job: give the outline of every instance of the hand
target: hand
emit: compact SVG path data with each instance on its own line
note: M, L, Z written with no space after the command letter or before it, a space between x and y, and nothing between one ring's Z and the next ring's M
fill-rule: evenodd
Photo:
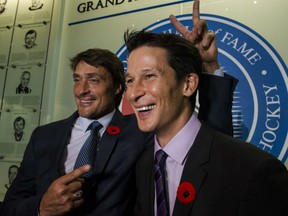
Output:
M91 165L85 165L55 180L50 186L46 192L43 196L40 203L39 210L40 216L56 216L63 215L68 212L82 205L84 201L83 198L82 184L84 183L84 179L79 177L91 169Z
M213 32L209 32L207 24L205 20L201 20L200 17L199 0L195 0L193 6L193 13L192 20L194 28L190 31L182 24L180 23L174 15L170 15L170 21L174 26L177 31L182 34L184 38L193 43L198 49L202 59L203 63L203 71L213 74L215 70L219 69L218 58L217 60L218 51L216 41L216 36Z

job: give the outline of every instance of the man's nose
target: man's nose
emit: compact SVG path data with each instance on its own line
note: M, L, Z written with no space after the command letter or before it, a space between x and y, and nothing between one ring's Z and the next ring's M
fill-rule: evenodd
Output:
M89 85L87 81L83 81L85 82L81 82L80 87L79 85L80 91L81 94L85 94L85 93L89 92Z
M141 81L139 80L140 81L135 81L132 86L128 86L127 89L126 93L127 97L128 100L132 102L137 102L139 99L140 98L144 95L145 95L145 87Z

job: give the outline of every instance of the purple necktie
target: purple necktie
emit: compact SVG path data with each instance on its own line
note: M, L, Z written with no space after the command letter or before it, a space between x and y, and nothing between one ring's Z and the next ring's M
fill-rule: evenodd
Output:
M167 197L166 186L165 182L166 182L165 178L165 174L164 167L167 156L167 154L161 149L157 151L155 155L155 181L156 192L157 206L157 216L167 216L169 215L169 211Z
M82 177L87 178L89 178L92 174L93 172L94 162L96 154L96 149L98 138L98 134L99 130L103 127L98 121L94 121L88 126L87 130L90 130L90 134L89 136L82 147L77 157L74 167L74 169L78 168L86 164L90 164L92 167L92 169L88 172L82 175Z

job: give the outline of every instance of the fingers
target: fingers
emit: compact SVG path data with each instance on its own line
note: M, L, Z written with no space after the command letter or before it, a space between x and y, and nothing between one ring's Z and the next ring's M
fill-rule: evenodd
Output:
M81 190L77 190L77 191L73 193L74 200L78 200L82 198L83 196L83 191Z
M73 201L77 201L83 199L83 191L82 190L79 190L75 191L72 195L72 197Z
M205 35L208 31L208 26L205 20L200 19L194 26L193 30L195 31L197 35L201 37Z
M174 15L170 15L170 21L178 32L187 40L194 44L198 36L198 29L194 28L190 31L181 23L180 23Z
M170 15L169 17L170 21L178 32L184 36L186 39L185 35L186 37L188 33L189 35L189 30L181 23L180 23L174 15Z
M73 208L77 208L83 204L84 203L83 194L81 197L75 200L74 198L73 203Z
M193 9L192 14L193 14L192 19L194 27L196 24L200 19L200 4L199 0L195 0L193 5Z
M83 174L89 171L90 171L91 167L90 165L85 165L81 167L77 169L76 169L71 172L67 174L62 177L61 178L62 183L67 185L68 184L69 184L77 179L80 181L84 181L84 179L80 178Z
M212 32L207 32L209 33L205 34L201 42L201 45L204 50L208 50L211 46L211 45L216 46L216 35Z
M199 0L195 0L193 6L193 13L192 20L193 24L193 28L190 32L182 23L180 23L174 15L170 15L170 21L178 32L187 40L194 44L196 46L198 46L198 43L202 41L203 38L208 31L208 26L205 20L201 20L200 17L200 4Z
M73 201L73 209L76 208L80 207L84 202L84 200L82 197L81 199Z
M83 196L82 184L84 183L84 179L80 177L91 169L91 165L85 165L57 179L51 184L46 192L41 199L39 208L41 215L62 215L68 212L72 209L76 208L83 204L84 201Z

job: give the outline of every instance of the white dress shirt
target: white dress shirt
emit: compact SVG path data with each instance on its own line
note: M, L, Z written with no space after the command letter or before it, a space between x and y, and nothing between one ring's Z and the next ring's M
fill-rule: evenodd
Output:
M64 165L65 169L65 173L69 173L70 172L74 169L74 165L77 157L80 151L86 140L90 134L90 130L86 131L88 127L95 119L89 119L79 116L75 122L72 129L71 133L71 137L66 149L67 156L62 159L65 161ZM115 112L115 110L113 111L107 115L97 120L103 126L99 132L101 138L112 119Z

